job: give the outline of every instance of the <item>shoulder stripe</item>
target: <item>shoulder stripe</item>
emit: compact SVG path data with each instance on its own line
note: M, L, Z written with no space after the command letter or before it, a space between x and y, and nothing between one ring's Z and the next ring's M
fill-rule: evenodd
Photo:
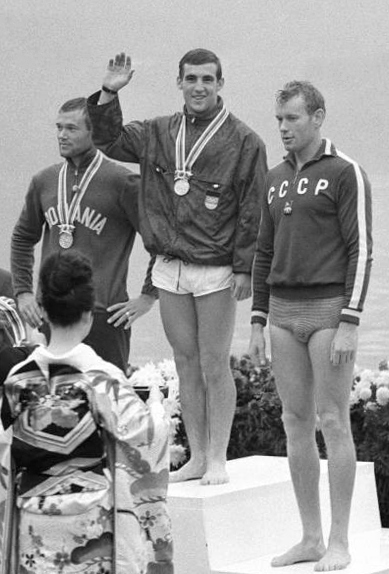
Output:
M358 309L363 298L363 292L367 266L368 262L368 247L367 240L366 217L366 195L365 184L360 167L357 163L342 152L337 150L338 156L350 163L353 167L355 173L357 185L357 210L359 247L358 252L358 259L353 289L349 305L353 309Z
M327 155L331 155L331 153L332 143L330 139L326 138L325 139L325 145L324 154Z

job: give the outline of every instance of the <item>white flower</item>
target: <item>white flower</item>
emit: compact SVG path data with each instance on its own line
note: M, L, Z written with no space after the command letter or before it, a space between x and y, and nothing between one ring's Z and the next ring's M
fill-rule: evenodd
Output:
M148 387L155 383L160 386L164 386L165 382L161 373L159 369L153 363L149 362L144 366L133 373L129 380L132 386L139 387Z
M389 389L389 371L380 371L379 375L376 377L375 382L376 386L379 387L388 387Z
M167 398L163 400L163 404L166 414L171 417L176 417L180 415L181 414L181 410L180 405L177 399L169 395L168 398Z
M158 363L158 368L161 372L167 381L168 380L178 380L178 377L175 364L175 361L171 359L164 359L164 360Z
M365 405L365 409L368 410L376 411L378 409L377 404L371 401L370 401Z
M382 406L385 406L389 401L389 389L385 386L381 386L381 387L377 389L376 398L377 403Z
M372 396L372 392L370 388L364 387L366 388L362 388L359 392L359 398L364 401L368 401L371 397Z
M185 449L182 445L178 445L174 444L170 446L170 462L173 468L175 468L185 461L186 455Z
M360 399L359 394L359 393L354 390L352 390L350 394L350 396L349 401L350 405L354 405L358 403Z
M364 386L369 386L372 382L373 384L376 377L376 373L370 369L366 369L359 373L360 379L360 383Z

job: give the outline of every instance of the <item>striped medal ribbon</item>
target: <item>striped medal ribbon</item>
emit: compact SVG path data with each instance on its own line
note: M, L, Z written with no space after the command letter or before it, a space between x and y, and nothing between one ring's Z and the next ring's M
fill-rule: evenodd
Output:
M202 152L204 148L220 128L228 117L229 113L224 105L221 110L194 144L187 157L185 158L186 121L186 116L183 114L180 126L176 140L176 165L174 181L174 190L177 195L182 196L186 195L190 189L190 185L189 180L192 175L191 169L195 162Z
M58 181L58 212L60 221L59 228L59 244L62 248L67 249L71 247L73 243L73 234L75 229L74 220L82 199L87 189L90 182L98 170L103 160L103 154L97 149L97 153L85 172L78 186L73 186L74 193L70 205L68 205L66 192L67 188L67 175L68 163L66 160L60 170Z

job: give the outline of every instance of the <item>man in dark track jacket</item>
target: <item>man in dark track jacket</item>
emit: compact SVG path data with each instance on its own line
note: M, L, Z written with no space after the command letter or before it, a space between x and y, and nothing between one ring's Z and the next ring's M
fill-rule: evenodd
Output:
M59 111L57 119L57 133L60 155L65 158L65 162L47 167L34 176L31 182L20 217L14 228L11 245L11 267L15 297L23 320L33 327L38 327L42 322L40 309L34 293L33 278L34 248L43 235L41 260L58 249L77 249L90 259L94 273L96 289L96 302L93 327L85 342L91 345L104 359L113 363L125 371L128 363L131 322L150 309L156 295L150 279L143 286L142 293L138 298L129 300L127 292L127 279L129 260L138 227L138 210L139 176L106 158L93 144L91 126L87 111L85 98L76 98L65 103Z
M355 452L350 426L349 401L357 343L357 329L367 290L372 259L371 210L371 190L366 174L356 162L337 149L328 139L321 137L321 127L325 117L324 97L309 82L290 82L277 95L276 115L283 143L288 154L282 163L270 170L267 177L253 275L253 304L250 354L261 362L265 360L265 347L263 329L269 316L272 362L277 386L283 405L283 419L288 441L288 454L292 478L302 521L303 535L301 542L273 560L273 566L283 566L304 561L316 561L315 571L339 570L346 567L350 561L348 546L348 525L355 472ZM319 457L315 439L317 414L326 444L328 459L332 518L328 547L323 542L319 498Z

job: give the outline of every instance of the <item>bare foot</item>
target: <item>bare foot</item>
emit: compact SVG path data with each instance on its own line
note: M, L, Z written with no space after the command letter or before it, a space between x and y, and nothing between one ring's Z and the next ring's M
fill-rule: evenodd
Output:
M229 482L229 477L226 470L224 462L223 464L212 463L214 464L209 465L206 472L200 481L202 485L217 485L224 484Z
M190 460L177 470L169 473L169 483L181 482L191 480L199 479L203 476L206 469L204 462L198 462Z
M338 545L336 546L328 547L326 552L319 562L315 565L314 570L317 572L322 572L345 569L349 565L351 561L351 557L349 553L347 548L342 545Z
M314 544L310 543L301 542L294 546L282 555L274 557L270 564L274 567L280 567L290 565L301 562L316 562L321 559L325 552L325 547L323 543Z

